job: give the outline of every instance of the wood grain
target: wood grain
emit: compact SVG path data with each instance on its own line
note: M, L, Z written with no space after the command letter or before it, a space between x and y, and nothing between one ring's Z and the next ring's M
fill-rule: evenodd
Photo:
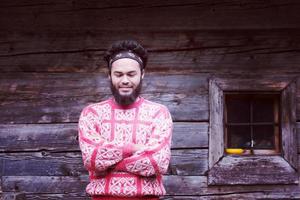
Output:
M237 71L252 73L263 72L267 73L282 72L292 72L299 73L299 68L300 30L296 29L278 30L243 30L199 31L195 30L145 31L112 31L114 30L103 31L96 29L92 29L84 30L85 26L83 26L78 30L71 29L63 30L47 30L39 32L35 30L11 31L4 29L0 30L0 71L5 72L101 72L106 72L106 64L102 58L105 50L116 40L132 38L141 42L149 50L149 63L146 71L157 72L159 71L171 73L178 73L178 71L209 72L215 73Z
M252 195L258 192L265 194L263 195L273 194L278 196L286 194L291 197L299 196L299 187L296 185L283 185L237 186L219 186L207 187L206 180L207 182L206 176L164 176L163 179L167 191L167 195L178 196L220 196L246 194ZM46 195L52 195L59 194L57 195L68 194L72 195L76 194L80 197L85 195L84 189L88 182L88 177L86 176L79 177L57 176L3 176L3 187L2 189L4 193L11 193L18 194L23 193L23 195L41 196Z
M210 109L209 107L210 113L210 119L209 127L210 131L209 134L209 168L211 169L221 158L224 154L224 138L223 119L224 105L223 96L223 92L221 88L220 88L215 80L210 80L209 85L209 91L210 91L209 95Z
M296 169L298 169L297 145L296 114L296 83L297 82L293 81L283 90L281 98L281 103L282 107L281 112L281 123L282 145L283 157L288 161L290 165Z
M39 152L33 152L11 153L0 153L0 175L3 176L69 176L76 177L85 175L89 175L87 171L84 167L80 151L72 152L52 152L43 151ZM195 176L199 175L200 176L205 174L207 170L207 149L188 149L183 150L172 150L172 156L168 173L170 175L174 175L185 176L183 175Z
M250 200L254 198L257 199L299 199L300 195L298 191L288 192L283 191L279 192L271 192L257 191L252 192L244 192L232 194L219 194L213 195L213 194L193 196L192 195L186 196L179 195L177 196L171 196L167 195L159 199L166 200L206 200L225 199L223 200L241 199ZM49 200L47 199L54 200L60 199L69 200L87 200L87 196L76 193L60 194L46 194L40 193L42 194L36 193L31 194L19 193L3 193L3 200Z
M213 185L249 185L280 184L299 184L297 171L281 156L224 156L209 172L208 184Z
M300 199L300 190L297 184L285 185L298 182L298 174L286 173L286 163L275 160L254 159L256 162L247 162L245 158L241 163L252 173L249 180L255 180L257 173L264 177L261 183L269 184L276 179L280 181L269 185L257 184L253 185L215 186L208 185L209 148L215 148L221 156L220 146L214 146L213 126L209 127L209 123L212 118L210 114L213 96L209 92L209 79L222 75L240 80L228 83L238 89L244 89L245 80L251 80L252 88L261 87L265 90L279 90L287 85L286 80L292 77L297 78L296 90L288 98L297 97L295 104L292 108L292 115L300 121L300 17L299 13L300 3L296 0L251 1L225 0L207 0L133 1L127 0L97 1L21 0L17 1L1 0L0 5L0 170L0 198L6 200L35 200L50 199L81 200L88 199L84 189L88 183L87 172L83 169L77 138L77 123L80 112L85 105L107 99L110 95L109 85L106 79L106 64L102 59L104 52L113 41L131 38L140 41L149 51L149 61L144 86L143 96L163 104L169 108L175 122L172 150L173 155L168 173L164 178L167 196L160 198L165 200L220 199ZM226 175L237 183L240 179L247 179L245 172L238 166ZM300 141L300 137L283 143L288 147L296 141ZM290 153L300 155L300 145ZM254 164L262 166L265 170L259 173ZM227 169L233 166L234 160L226 164ZM298 169L300 159L292 165ZM299 135L300 126L298 121L296 134ZM291 134L296 127L287 127ZM222 169L215 168L215 173Z
M6 125L4 124L0 125L0 152L22 152L31 151L45 152L49 151L54 152L75 151L79 151L78 138L77 123L67 123L65 124L26 124ZM208 145L208 123L195 123L175 122L174 127L172 141L172 148L175 149L198 148L207 149Z
M293 28L299 28L299 2L290 0L288 1L279 0L261 3L259 0L249 2L229 1L202 1L200 2L193 0L182 2L176 0L165 2L156 1L152 2L143 1L135 2L117 0L109 2L90 1L87 3L67 1L63 3L58 1L40 3L39 1L24 1L15 3L11 3L6 1L1 3L0 7L2 15L7 17L1 19L0 24L2 28L10 30L20 30L24 29L40 31L45 29L49 30L58 29L62 30L71 29L82 29L119 30L190 30L201 30L220 29L224 30L237 29L260 29ZM19 16L13 18L9 16Z
M4 74L0 75L0 85L3 85L0 90L0 110L1 114L0 119L2 123L36 123L77 122L82 109L89 104L98 102L111 97L107 77L103 74L49 73L44 74L30 73L18 73L16 74ZM208 75L203 75L199 76L195 75L163 75L147 74L144 80L144 88L142 94L143 97L165 105L169 108L174 121L208 121L208 92L207 88L208 80Z

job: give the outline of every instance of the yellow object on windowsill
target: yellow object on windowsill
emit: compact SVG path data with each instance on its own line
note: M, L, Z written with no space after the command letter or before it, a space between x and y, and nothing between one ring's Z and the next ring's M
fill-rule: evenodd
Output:
M238 148L226 148L225 150L227 154L243 154L244 153L244 149Z

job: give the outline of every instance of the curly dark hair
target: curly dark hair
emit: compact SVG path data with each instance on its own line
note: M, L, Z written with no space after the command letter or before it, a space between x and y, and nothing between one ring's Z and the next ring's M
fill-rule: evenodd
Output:
M109 49L105 52L104 59L107 63L107 67L109 68L109 72L111 71L111 67L109 63L109 62L114 56L115 55L122 51L130 50L141 58L143 62L142 70L145 68L148 60L148 54L146 49L140 44L137 41L133 40L121 40L113 43Z

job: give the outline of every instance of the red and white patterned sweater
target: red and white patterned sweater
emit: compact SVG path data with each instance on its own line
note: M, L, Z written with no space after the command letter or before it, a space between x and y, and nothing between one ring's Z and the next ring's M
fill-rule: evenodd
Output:
M122 107L115 103L114 98L101 102L90 105L83 109L79 121L79 142L82 153L83 161L84 165L89 172L90 182L86 188L86 192L91 195L104 195L120 197L136 197L148 195L160 196L165 194L165 190L162 183L161 174L166 173L169 164L171 151L170 150L173 124L170 113L166 107L160 104L149 101L141 97L137 101L130 106ZM140 151L133 152L133 144L140 144L144 146Z

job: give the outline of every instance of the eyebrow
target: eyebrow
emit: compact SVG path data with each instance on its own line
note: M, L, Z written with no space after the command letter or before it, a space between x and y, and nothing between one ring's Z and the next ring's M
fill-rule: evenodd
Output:
M112 73L124 74L124 72L119 71L115 71ZM126 74L137 73L137 71L128 71L130 72L126 72Z

